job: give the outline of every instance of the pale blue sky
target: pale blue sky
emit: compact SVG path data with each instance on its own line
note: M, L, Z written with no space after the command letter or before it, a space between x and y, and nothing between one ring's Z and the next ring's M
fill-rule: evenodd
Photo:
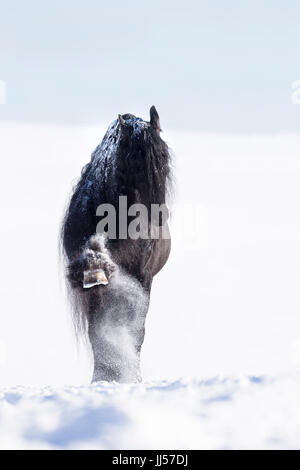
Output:
M99 0L72 1L0 0L0 78L7 83L7 105L0 105L0 119L14 121L68 123L109 123L119 113L131 112L146 118L150 105L155 104L162 118L162 127L208 131L262 132L298 131L300 120L300 106L291 105L291 83L300 77L300 2L292 0L196 1L156 0L150 1L134 0L106 2Z

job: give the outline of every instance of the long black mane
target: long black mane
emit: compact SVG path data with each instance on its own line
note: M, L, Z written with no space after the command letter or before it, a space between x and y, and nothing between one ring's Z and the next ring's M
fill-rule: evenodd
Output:
M171 166L169 150L167 144L161 139L158 127L151 126L148 122L129 114L124 114L122 118L126 124L121 124L119 119L113 122L109 127L101 143L92 154L90 162L83 168L80 179L75 187L68 210L65 216L62 232L63 245L67 255L72 256L83 243L94 233L98 220L96 213L97 207L101 204L108 203L113 205L118 212L119 196L128 196L128 206L137 202L145 205L150 215L150 204L164 204L171 185Z

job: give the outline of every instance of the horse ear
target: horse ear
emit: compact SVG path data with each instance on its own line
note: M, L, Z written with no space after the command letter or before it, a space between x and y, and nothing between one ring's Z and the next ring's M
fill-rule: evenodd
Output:
M119 114L118 117L119 125L123 136L129 136L130 134L130 127L127 125L125 120L121 114Z
M126 123L124 119L120 113L118 116L118 118L119 122L122 127L126 125Z
M150 107L150 124L155 130L159 132L161 131L159 117L158 113L154 105Z

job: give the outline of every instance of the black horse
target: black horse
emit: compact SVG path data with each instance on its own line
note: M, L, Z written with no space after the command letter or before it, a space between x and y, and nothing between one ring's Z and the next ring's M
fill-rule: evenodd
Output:
M83 168L80 180L74 190L62 226L62 245L66 261L67 279L73 301L75 325L88 331L94 357L94 368L93 381L103 380L124 382L141 380L139 362L141 347L144 339L146 314L148 310L152 280L154 276L166 263L170 252L170 236L165 236L167 224L161 217L153 221L151 217L151 208L153 204L161 206L165 204L171 181L171 165L168 145L159 137L161 132L158 113L153 105L150 110L150 121L145 121L130 114L121 115L109 127L101 143L92 154L90 162ZM120 196L126 196L128 207L138 203L143 205L147 210L147 233L140 231L140 236L132 238L128 235L128 227L133 219L132 215L126 219L126 236L120 234L123 212L121 215ZM104 204L111 204L116 210L116 237L110 237L107 230L98 231L99 223L98 208ZM151 231L155 224L156 232Z

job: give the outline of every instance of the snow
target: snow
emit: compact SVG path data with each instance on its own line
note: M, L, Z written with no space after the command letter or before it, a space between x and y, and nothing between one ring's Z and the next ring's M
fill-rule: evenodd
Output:
M268 377L243 377L233 378L184 379L173 382L164 381L138 384L121 384L100 382L89 386L68 386L57 388L48 387L38 388L20 387L2 388L0 392L0 447L4 449L251 449L299 449L300 414L294 411L300 404L299 388L300 376L283 376L276 379Z
M89 348L82 342L77 346L59 273L57 243L59 226L68 195L82 168L104 135L105 126L93 127L0 123L0 151L2 172L0 176L1 248L0 384L2 396L0 407L0 445L4 448L58 447L67 448L296 448L299 426L300 316L300 214L300 137L292 134L258 135L200 134L176 131L162 134L176 154L177 189L171 225L172 251L168 263L154 281L142 355L143 383L138 385L90 384L92 365Z

